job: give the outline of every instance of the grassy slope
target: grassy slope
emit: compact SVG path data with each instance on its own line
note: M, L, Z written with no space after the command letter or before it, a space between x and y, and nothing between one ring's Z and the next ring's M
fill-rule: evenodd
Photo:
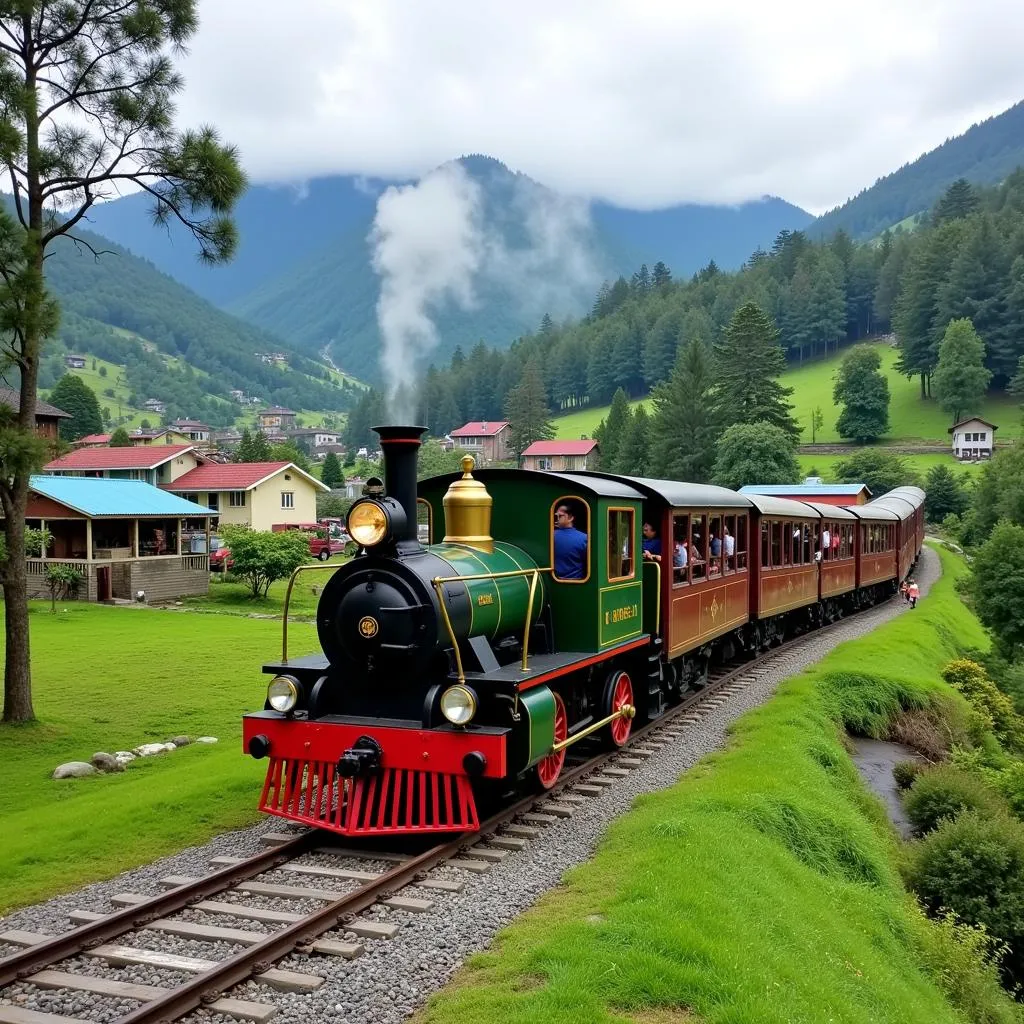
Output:
M881 350L891 395L889 411L890 431L882 442L904 441L949 444L949 419L936 400L921 401L918 380L908 379L894 371L898 351L885 345ZM812 411L819 406L826 422L814 439L819 443L841 442L834 423L839 413L832 400L833 379L848 348L836 355L785 372L782 382L785 386L795 388L790 400L794 406L794 414L803 428L802 443L811 443L810 420ZM1021 417L1019 407L1012 399L1000 395L987 398L979 415L999 425L998 437L1002 440L1015 438L1021 435ZM556 419L557 437L576 438L592 432L608 412L608 407L588 409ZM649 400L644 399L647 409L651 411Z
M962 647L985 645L984 633L953 591L960 564L943 552L944 577L919 606L866 637L839 647L815 668L783 685L775 699L737 722L728 750L711 755L670 789L639 798L630 814L613 823L594 860L569 872L563 885L503 932L488 952L478 955L417 1019L430 1024L500 1020L505 1024L684 1020L688 1009L702 1022L766 1024L770 1022L934 1022L959 1020L923 963L935 949L934 933L908 902L892 862L892 840L880 804L865 792L841 744L837 721L857 722L870 731L902 705L922 702L942 685L937 672Z
M0 913L73 888L201 842L222 831L253 821L263 768L244 755L241 748L241 714L263 706L266 680L260 672L261 663L280 654L280 622L219 615L215 620L194 614L113 608L70 602L52 616L47 602L33 602L31 620L35 709L40 722L22 727L0 726L0 748L4 753L4 782L0 795ZM132 764L124 774L54 782L48 776L63 761L89 759L96 750L130 749L144 742L163 741L180 734L218 736L217 746L194 746ZM316 651L315 626L296 622L289 631L291 650L298 654Z
M959 475L974 477L982 470L983 463L958 463L951 455L933 454L917 454L899 455L905 464L917 472L922 481L931 468L937 465L945 465ZM836 462L845 457L840 455L808 454L798 454L797 459L803 475L810 475L812 470L818 471L813 475L821 476L825 482L834 482L835 478L834 466Z

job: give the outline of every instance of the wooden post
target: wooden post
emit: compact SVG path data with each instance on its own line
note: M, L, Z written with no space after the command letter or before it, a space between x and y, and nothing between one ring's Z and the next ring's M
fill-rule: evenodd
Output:
M177 546L176 554L180 557L182 553L182 540L183 520L179 518L177 521L177 528L176 532Z
M87 545L86 555L89 562L93 561L93 547L92 524L91 519L86 518L86 523Z
M41 547L40 558L45 561L47 553L47 549L45 544ZM46 532L46 520L41 518L40 523L40 530L43 534Z
M138 559L140 556L139 539L139 518L134 518L133 541L133 558Z

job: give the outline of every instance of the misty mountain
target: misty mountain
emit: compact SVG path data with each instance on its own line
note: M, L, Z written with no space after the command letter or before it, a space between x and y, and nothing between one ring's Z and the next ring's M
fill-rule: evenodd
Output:
M198 266L185 239L152 229L142 197L128 197L97 209L93 225L221 306L313 353L329 344L335 361L350 373L372 380L379 379L376 305L381 283L372 268L369 238L377 200L369 184L355 177L335 176L313 180L304 191L260 185L251 188L238 208L241 248L233 266L211 270ZM473 310L446 308L436 318L442 340L434 357L444 362L457 345L470 346L481 339L503 346L536 325L546 311L556 318L585 313L602 281L633 273L642 262L665 261L677 276L689 275L713 259L724 269L736 268L758 247L768 248L780 230L803 228L813 219L806 212L779 199L767 198L731 208L685 204L658 211L631 211L605 203L592 204L589 226L574 229L579 248L571 274L557 269L531 288L520 281L480 281ZM526 244L524 199L535 210L562 210L573 202L489 157L467 156L459 162L481 187L488 228L510 249L522 251ZM375 182L373 187L379 195L388 183ZM580 261L590 273L580 274Z
M973 184L992 185L1001 182L1017 167L1024 164L1024 100L1006 111L973 126L961 135L947 140L941 145L884 177L843 204L819 217L808 231L815 238L827 237L842 227L854 239L867 240L914 214L930 209L953 181L964 177Z

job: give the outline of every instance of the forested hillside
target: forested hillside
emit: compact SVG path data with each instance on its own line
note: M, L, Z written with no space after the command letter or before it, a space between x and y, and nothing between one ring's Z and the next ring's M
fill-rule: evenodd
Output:
M238 389L271 402L301 408L345 410L352 401L352 388L333 383L327 368L288 346L279 338L219 310L149 264L99 236L79 230L78 234L101 255L97 258L84 247L62 238L57 240L46 266L48 285L61 305L61 325L57 339L45 351L39 387L50 388L63 371L64 354L81 350L127 367L129 387L142 398L159 397L168 402L171 415L207 416L212 424L231 422L238 409L230 400L230 390ZM138 339L144 339L161 352L181 359L201 375L172 368ZM288 369L266 364L259 359L260 353L284 352L288 357Z
M1024 100L1003 113L973 126L964 134L948 140L940 146L883 178L842 205L818 218L807 232L814 238L825 238L842 228L855 239L867 240L914 214L929 209L953 181L961 177L976 185L992 185L1003 181L1016 167L1024 162Z
M896 323L902 368L907 376L923 374L922 387L927 394L944 332L951 318L971 317L984 345L983 362L992 374L991 387L1003 391L1010 385L1024 353L1024 171L1015 171L998 189L974 190L965 182L955 183L912 235L884 235L878 245L855 244L842 230L825 242L812 242L801 232L780 232L770 251L755 251L738 273L725 273L712 263L687 280L674 280L662 263L602 287L588 317L561 327L548 319L504 353L481 345L457 351L447 367L430 369L423 382L421 420L437 435L466 421L504 418L509 394L531 366L540 376L549 409L562 411L608 403L619 387L628 396L639 396L670 376L682 349L696 338L715 352L735 311L750 301L766 312L779 332L779 343L791 365L871 334L885 334ZM352 413L352 431L362 430L365 412L378 398L368 393Z

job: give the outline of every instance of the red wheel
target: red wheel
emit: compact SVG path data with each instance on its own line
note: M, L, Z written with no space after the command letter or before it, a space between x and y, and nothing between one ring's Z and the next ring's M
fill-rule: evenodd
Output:
M635 708L631 679L626 671L615 671L606 685L604 715L611 715L628 705ZM615 747L621 747L628 741L632 726L632 716L616 718L608 727L610 742Z
M551 789L557 781L561 773L566 755L566 748L557 752L550 754L538 762L535 767L536 776L539 784L545 790ZM566 710L562 699L558 693L553 693L556 705L553 735L554 742L558 743L566 739L568 734L568 726Z

